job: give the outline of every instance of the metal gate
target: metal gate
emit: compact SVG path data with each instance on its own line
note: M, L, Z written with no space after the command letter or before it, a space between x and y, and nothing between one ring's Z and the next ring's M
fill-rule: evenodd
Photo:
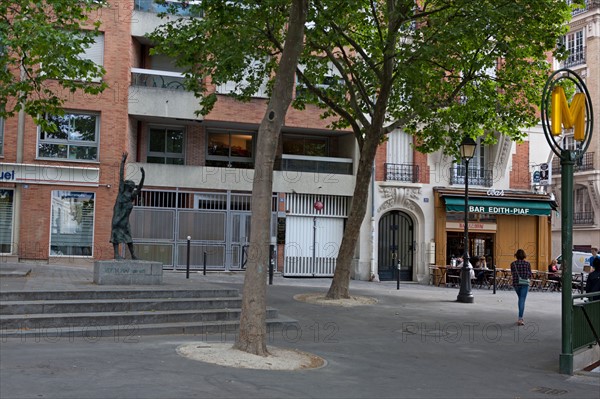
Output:
M414 239L414 225L412 220L406 213L395 210L387 213L383 215L379 222L378 261L378 272L380 280L392 280L397 277L398 269L398 263L400 266L400 280L405 281L412 281L413 277Z
M203 269L205 261L207 269L216 270L242 270L242 248L248 243L250 236L251 204L251 193L213 192L193 192L145 190L137 201L130 218L133 239L136 252L141 259L161 261L166 269L184 270L187 265L187 242L189 236L190 244L190 269ZM271 236L275 231L275 216L271 225ZM273 206L277 203L274 197Z
M333 276L335 270L336 260L343 235L344 225L347 209L347 197L325 196L306 194L287 194L286 199L286 232L285 237L284 276L309 276L314 277ZM314 204L317 200L323 204L323 210L314 209Z

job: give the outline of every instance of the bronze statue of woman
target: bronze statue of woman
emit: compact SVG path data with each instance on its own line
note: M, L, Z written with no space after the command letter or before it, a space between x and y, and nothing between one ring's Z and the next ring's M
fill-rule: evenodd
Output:
M137 187L133 180L124 180L124 169L128 153L124 152L122 156L122 160L120 166L119 185L119 189L113 212L111 237L110 242L113 243L115 259L123 259L119 254L119 243L126 243L129 249L132 259L138 259L134 252L133 243L130 230L129 217L133 207L133 202L136 197L140 195L143 185L145 177L145 170L141 168L142 177Z

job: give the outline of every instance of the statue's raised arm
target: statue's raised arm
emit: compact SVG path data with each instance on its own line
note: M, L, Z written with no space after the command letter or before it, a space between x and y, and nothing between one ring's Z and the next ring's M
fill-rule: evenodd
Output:
M128 154L127 152L123 152L119 174L119 189L113 211L111 238L109 242L113 243L115 259L123 259L119 254L119 244L124 242L128 246L132 259L137 259L134 252L132 236L130 230L129 217L133 207L133 202L136 196L140 194L145 177L145 171L141 168L142 176L140 183L136 186L135 182L131 180L125 180L124 175L125 164Z

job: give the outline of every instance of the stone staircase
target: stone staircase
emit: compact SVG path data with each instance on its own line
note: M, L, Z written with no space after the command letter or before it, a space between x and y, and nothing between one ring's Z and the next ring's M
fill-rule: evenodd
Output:
M238 328L241 309L241 297L237 289L167 290L107 290L96 291L0 291L0 338L18 337L51 340L56 339L82 337L88 339L111 338L111 339L131 337L142 335L189 334L195 335L212 334L235 334ZM279 315L277 309L267 308L267 329L278 328L297 323L296 321Z

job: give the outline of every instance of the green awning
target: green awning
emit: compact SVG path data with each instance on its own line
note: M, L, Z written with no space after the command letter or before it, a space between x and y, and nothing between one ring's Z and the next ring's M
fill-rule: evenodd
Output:
M536 216L550 216L552 208L550 202L508 199L469 198L468 204L470 213L502 214L507 215ZM465 206L464 198L449 197L445 197L446 210L450 212L464 212Z

